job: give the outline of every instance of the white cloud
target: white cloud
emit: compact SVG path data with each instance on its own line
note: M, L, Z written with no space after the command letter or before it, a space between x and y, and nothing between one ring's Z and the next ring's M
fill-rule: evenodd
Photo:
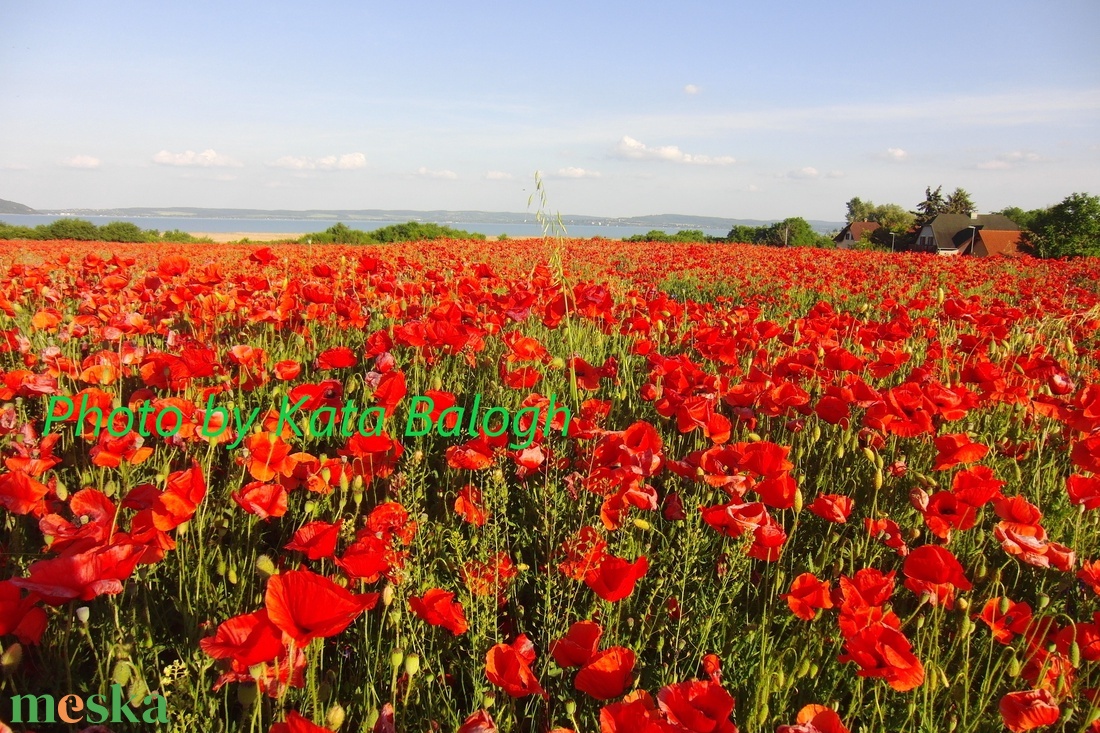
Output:
M448 170L431 170L424 166L421 166L417 171L417 175L422 177L445 180L455 180L459 177L455 172Z
M358 152L339 155L331 155L318 158L299 156L283 156L270 163L269 166L294 170L351 170L363 168L368 164L365 154Z
M730 156L711 157L704 155L695 155L686 153L680 150L678 146L663 146L651 147L629 136L624 136L619 142L615 149L617 155L624 158L639 160L663 160L680 163L702 165L729 165L736 162L734 158Z
M1023 164L1040 161L1042 157L1035 153L1031 152L1014 151L1012 152L1000 155L993 159L977 164L977 168L985 170L1003 170L1017 167Z
M688 84L682 89L686 94L693 95L698 94L701 90L700 86L693 84Z
M25 171L30 170L30 167L27 165L19 163L7 163L5 164L0 164L0 169L12 171Z
M101 167L101 160L95 157L88 155L77 155L63 160L62 165L72 168L85 169L95 169Z
M557 177L562 178L600 178L599 172L577 167L566 167L557 170Z
M821 174L816 168L808 166L800 169L789 171L786 176L793 179L810 180L819 178Z
M908 152L903 149L895 147L887 148L886 154L891 160L902 161L908 159Z
M512 174L506 172L496 171L488 171L485 177L489 180L509 180L513 179Z
M173 153L166 150L162 150L155 154L152 159L154 163L165 165L184 167L242 167L242 163L228 156L218 153L212 149L207 149L199 153L189 150L182 153Z

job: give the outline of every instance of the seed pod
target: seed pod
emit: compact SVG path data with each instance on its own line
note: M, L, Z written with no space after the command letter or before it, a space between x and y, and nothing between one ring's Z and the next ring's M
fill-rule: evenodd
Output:
M804 497L800 488L796 488L793 500L793 508L796 514L800 514L802 512L804 505Z
M845 449L843 443L838 442L836 450L835 455L837 459L843 459L845 455Z
M482 703L483 707L487 710L495 704L496 698L494 691L487 691L483 696Z
M238 580L237 568L236 568L235 564L229 568L226 578L230 584L235 585L237 584Z
M1038 596L1037 601L1037 605L1038 609L1043 609L1047 607L1050 603L1050 598L1048 594L1043 593Z
M1010 599L1006 596L1001 597L998 605L999 613L1003 615L1008 613L1010 606Z
M819 666L816 662L812 662L810 666L809 676L816 678L820 670Z
M880 468L877 468L874 475L873 484L876 491L881 489L883 485L884 481L884 477L883 472Z
M820 424L815 424L812 434L812 442L815 443L819 441L822 433Z
M325 724L327 728L334 731L338 730L345 720L346 714L345 709L338 703L334 703L327 712L325 719Z
M575 714L577 705L575 701L571 699L565 701L564 706L565 711L568 716L572 718Z
M395 590L392 583L387 583L382 592L382 602L385 607L389 607L394 599Z
M404 666L406 674L413 678L420 671L420 658L418 654L410 654L404 658Z
M1070 647L1070 653L1069 655L1071 663L1075 668L1079 668L1081 663L1081 652L1079 642L1073 641Z
M395 649L391 654L391 665L395 670L401 666L404 660L404 655L403 650L399 649Z
M862 451L864 455L869 462L873 464L875 463L875 454L873 450L868 447L863 447Z

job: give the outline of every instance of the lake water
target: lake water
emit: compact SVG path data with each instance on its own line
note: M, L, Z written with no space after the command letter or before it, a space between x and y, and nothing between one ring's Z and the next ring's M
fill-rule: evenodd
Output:
M339 222L356 229L371 230L402 222L392 221L339 219L251 219L172 217L78 216L101 226L112 221L129 221L144 229L154 229L161 232L177 229L188 232L269 232L299 234L322 231ZM544 230L533 220L527 223L491 223L434 221L458 229L493 236L504 234L514 237L541 236ZM616 239L649 232L652 227L580 225L566 225L567 236L580 238L601 237ZM61 218L73 218L50 215L11 215L0 215L0 220L9 224L33 227L42 224L47 224ZM729 229L705 229L704 233L713 236L727 236Z

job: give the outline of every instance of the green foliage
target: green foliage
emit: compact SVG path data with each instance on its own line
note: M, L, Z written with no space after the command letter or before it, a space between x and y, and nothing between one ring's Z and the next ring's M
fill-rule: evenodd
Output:
M1046 209L1041 209L1023 210L1022 208L1014 206L1009 206L995 213L1001 214L1019 225L1022 230L1028 231L1032 231L1034 223L1039 216L1046 212Z
M969 215L976 210L976 206L972 200L970 194L959 186L948 197L945 202L945 213L951 213Z
M1086 193L1073 193L1054 206L1036 215L1032 222L1033 240L1036 254L1041 257L1051 258L1085 256L1100 256L1100 198Z
M159 236L159 241L178 243L213 243L213 240L208 237L196 237L187 232L182 231L178 229L174 229L165 232Z
M90 221L73 218L62 218L51 223L30 227L9 225L0 221L0 240L49 240L70 239L74 240L136 243L169 242L194 243L213 243L210 238L197 238L179 230L172 230L161 236L157 230L144 230L135 224L124 221L113 221L98 227Z
M447 238L485 240L485 235L456 229L443 225L411 221L406 223L393 225L370 231L353 229L340 222L322 232L303 235L298 241L304 243L369 244L430 240Z
M888 232L899 234L906 232L913 226L916 218L913 213L908 211L901 206L893 203L881 205L876 205L870 201L862 201L859 197L855 197L846 204L847 208L846 221L850 223L861 221L877 222ZM886 240L890 238L887 233Z
M96 238L106 241L123 242L144 242L155 241L156 231L144 230L131 222L121 221L114 221L99 227Z
M62 218L47 225L42 225L35 229L42 229L48 235L40 238L45 239L67 239L87 241L97 240L99 232L95 224L87 220Z
M726 241L764 244L774 246L807 246L831 248L835 246L831 238L816 232L806 220L800 217L792 217L772 224L755 227L740 225L732 227Z
M925 200L919 203L916 208L915 215L915 225L922 227L938 215L946 212L946 202L942 196L942 185L933 191L930 187L926 187Z
M710 237L700 230L684 230L670 234L667 233L662 230L652 230L644 234L639 234L624 238L623 241L632 242L694 242L703 243L717 241L721 241L721 238L714 237Z

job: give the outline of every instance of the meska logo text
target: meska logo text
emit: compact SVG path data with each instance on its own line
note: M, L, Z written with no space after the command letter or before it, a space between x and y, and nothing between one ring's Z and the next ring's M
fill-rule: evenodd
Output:
M119 684L112 684L110 696L99 694L90 695L85 698L76 694L68 694L56 699L51 694L35 695L31 694L13 695L11 699L11 723L52 723L59 722L72 724L84 721L93 724L130 722L167 723L168 719L165 696L159 695L145 695L140 710L133 707Z

